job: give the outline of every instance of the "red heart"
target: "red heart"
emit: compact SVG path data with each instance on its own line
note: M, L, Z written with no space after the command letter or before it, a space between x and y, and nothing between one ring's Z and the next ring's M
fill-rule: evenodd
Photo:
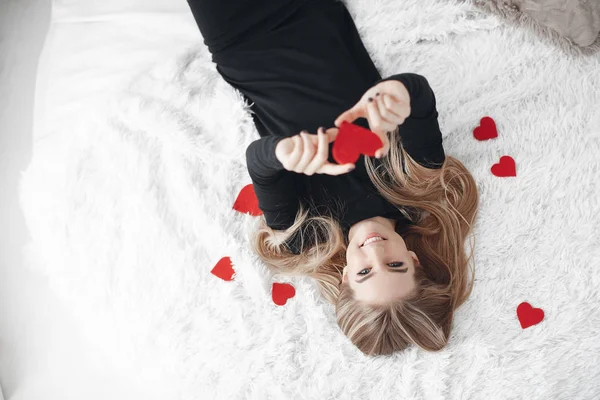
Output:
M232 265L230 257L222 257L219 261L214 267L211 271L212 274L226 281L230 281L233 280L233 276L235 272Z
M516 166L515 162L513 158L509 156L502 156L499 163L492 165L491 170L492 174L499 177L503 177L516 176Z
M286 305L287 300L295 296L295 289L292 285L285 283L273 283L272 288L272 298L274 303L280 306Z
M357 125L343 121L340 126L338 134L333 144L332 153L333 157L338 164L355 163L362 154L370 156L374 156L377 150L383 147L383 143L380 138L376 134L369 130Z
M498 137L497 128L495 122L491 117L485 116L480 121L480 126L476 127L473 132L475 139L482 141Z
M249 184L243 187L233 205L233 209L242 213L247 213L253 216L259 216L263 214L258 205L258 200L252 184Z
M537 324L542 321L544 317L544 313L542 309L538 308L533 308L530 304L526 302L522 302L517 308L517 315L522 328L524 329Z

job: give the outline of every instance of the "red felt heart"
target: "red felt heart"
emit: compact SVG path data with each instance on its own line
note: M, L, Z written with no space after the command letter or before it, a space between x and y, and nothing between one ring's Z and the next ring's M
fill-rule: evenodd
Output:
M526 302L522 302L517 308L517 315L522 328L524 329L537 324L542 321L544 317L544 313L542 309L538 308L533 308L530 304Z
M499 163L492 165L491 170L492 174L498 177L503 177L516 176L516 166L515 162L513 158L509 156L502 156Z
M249 184L243 187L233 205L233 209L242 213L247 213L253 216L259 216L263 214L258 205L258 200L252 184Z
M232 265L230 257L222 257L219 261L214 267L211 271L212 274L226 281L230 281L233 280L233 276L235 272Z
M476 127L473 132L474 138L481 141L495 138L498 136L497 128L494 120L490 117L486 116L480 120L480 126Z
M287 300L295 296L295 289L292 285L285 283L276 283L274 282L272 286L272 298L274 303L280 306L286 305Z
M339 164L355 163L362 154L370 156L374 156L377 150L383 147L383 143L380 138L376 134L369 130L357 125L343 121L340 125L338 134L334 142L332 149L332 154L335 161Z

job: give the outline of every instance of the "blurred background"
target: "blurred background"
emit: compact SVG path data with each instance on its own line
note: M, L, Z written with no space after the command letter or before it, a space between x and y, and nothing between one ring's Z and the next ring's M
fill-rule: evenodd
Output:
M29 271L24 264L22 247L30 240L18 199L17 185L22 171L26 169L32 157L32 129L37 66L49 26L51 13L51 0L0 0L0 384L4 400L95 399L131 399L140 396L124 380L108 371L94 370L68 309L50 290L44 277Z

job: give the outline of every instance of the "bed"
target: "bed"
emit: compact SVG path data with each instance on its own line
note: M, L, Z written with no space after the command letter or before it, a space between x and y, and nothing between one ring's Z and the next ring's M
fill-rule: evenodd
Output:
M413 348L375 361L359 353L337 329L332 307L320 299L316 285L308 278L273 276L249 250L246 239L257 218L231 210L237 195L250 181L243 158L246 146L258 137L244 99L218 76L185 1L54 1L51 25L38 70L33 160L21 178L21 201L32 239L27 251L30 268L47 278L54 291L71 306L97 364L117 371L128 380L168 399L329 398L478 399L482 398L595 399L600 393L600 344L597 339L600 322L600 260L598 186L600 139L600 92L588 89L600 86L600 55L593 46L585 51L552 37L542 38L478 10L472 2L415 1L345 2L381 75L411 70L425 75L436 92L446 152L460 159L472 172L480 188L481 207L475 230L476 286L468 302L458 310L449 346L436 354ZM524 301L544 310L544 321L525 329L519 325L515 308ZM498 125L499 139L480 143L473 138L473 130L485 114L493 117ZM517 177L498 179L489 168L507 153L517 160ZM272 283L292 283L297 294L282 307L271 300ZM209 273L222 257L231 257L237 274L229 283Z

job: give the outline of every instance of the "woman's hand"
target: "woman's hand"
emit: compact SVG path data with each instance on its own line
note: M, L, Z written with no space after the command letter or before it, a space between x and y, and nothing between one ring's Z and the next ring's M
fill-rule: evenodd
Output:
M339 132L339 128L331 128L325 131L320 127L317 136L304 131L297 135L283 139L277 144L275 152L277 158L282 164L286 170L309 175L317 174L340 175L351 171L356 167L352 163L341 165L330 163L328 159L329 150L328 145L335 140Z
M403 84L396 80L390 80L381 82L368 90L352 108L342 113L334 122L338 128L344 120L351 123L358 118L367 118L370 130L379 136L384 145L382 149L378 150L375 155L378 158L385 156L389 151L390 146L388 134L396 129L397 126L402 124L411 113L409 92Z

